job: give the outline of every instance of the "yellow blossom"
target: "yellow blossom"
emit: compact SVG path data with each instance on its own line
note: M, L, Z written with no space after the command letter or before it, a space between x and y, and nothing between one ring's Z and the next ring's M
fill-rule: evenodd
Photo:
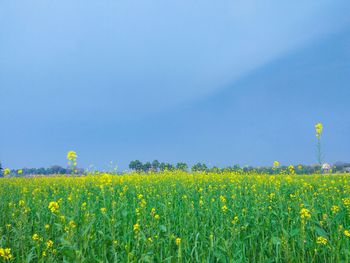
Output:
M339 211L340 207L339 209L339 206L335 205L333 205L331 209L332 213L335 214Z
M34 234L32 237L33 242L34 241L38 241L40 238L38 234Z
M49 203L48 207L52 213L54 213L58 211L59 207L59 206L58 202L55 202L53 201Z
M318 238L317 236L316 243L319 244L325 245L329 242L328 241L325 237L319 236Z
M300 217L303 219L307 219L311 218L311 215L309 210L305 208L302 208L300 211Z
M323 130L323 126L322 123L317 123L315 126L316 133L316 137L319 138L320 138Z
M0 257L1 257L5 260L11 260L13 256L12 257L11 250L10 248L0 248Z
M52 240L48 240L46 243L47 247L50 248L53 246L54 242Z
M344 230L344 234L345 236L350 238L350 231L348 230Z
M223 203L227 202L226 201L226 198L225 197L221 195L220 197L220 201Z
M137 223L133 225L133 228L134 232L138 232L140 228L140 225Z
M67 159L70 161L74 161L73 162L77 159L77 155L75 151L69 151L67 155Z
M276 168L278 168L280 166L280 162L276 161L273 162L273 167Z
M222 212L225 213L226 213L228 209L229 208L225 205L221 207Z
M238 221L238 219L239 221L238 216L235 216L233 220L231 222L234 226Z
M76 228L76 224L72 219L69 223L69 226L72 228Z
M10 174L11 170L9 168L5 168L3 172L4 174L4 176L6 176Z

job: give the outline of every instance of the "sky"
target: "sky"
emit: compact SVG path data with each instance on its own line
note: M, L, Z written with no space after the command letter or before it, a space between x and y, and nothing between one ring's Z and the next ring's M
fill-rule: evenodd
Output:
M16 168L29 167L46 167L56 164L66 166L66 155L69 150L77 151L79 166L105 169L112 162L123 170L131 160L151 161L155 159L173 163L184 161L190 164L203 161L211 166L242 165L270 166L275 159L286 165L302 163L311 164L316 162L316 140L314 126L319 121L325 125L321 144L326 162L350 161L350 6L349 0L280 1L275 0L189 1L144 0L68 1L15 1L0 1L0 108L1 130L0 162L6 167Z

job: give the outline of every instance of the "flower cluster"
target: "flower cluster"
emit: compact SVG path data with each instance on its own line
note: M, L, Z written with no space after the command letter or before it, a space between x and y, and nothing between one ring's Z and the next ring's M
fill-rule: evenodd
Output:
M300 217L303 219L307 219L311 218L311 215L309 210L305 208L302 208L300 211Z
M315 126L316 134L316 136L319 140L320 138L323 130L323 126L322 123L317 123Z
M317 244L326 245L327 245L328 241L327 238L320 236L318 238L317 236L316 242Z
M5 168L3 172L4 174L4 176L6 176L10 174L11 172L11 170L9 168Z
M13 256L11 253L11 249L9 248L0 248L0 257L4 259L5 260L10 260L14 257Z
M48 206L49 210L53 213L57 212L59 209L59 203L54 201L53 201L51 202L50 202Z

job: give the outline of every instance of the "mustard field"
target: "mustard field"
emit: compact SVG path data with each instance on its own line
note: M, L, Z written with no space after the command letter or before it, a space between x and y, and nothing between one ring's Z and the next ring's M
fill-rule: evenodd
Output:
M58 177L10 178L0 179L0 260L12 262L350 262L350 175L270 175L226 173L218 174L211 174L176 172L166 172L157 174L99 175L80 177L64 176Z

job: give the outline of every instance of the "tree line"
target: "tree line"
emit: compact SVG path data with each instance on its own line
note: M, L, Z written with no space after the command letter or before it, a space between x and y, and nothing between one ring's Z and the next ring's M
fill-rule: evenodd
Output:
M168 171L173 171L177 170L187 172L194 172L221 173L226 172L247 173L251 172L265 174L277 174L283 172L290 172L290 168L293 167L293 173L298 174L311 174L318 173L322 170L320 165L299 165L291 166L269 167L262 167L246 166L242 167L238 164L221 168L216 166L210 167L204 163L198 162L191 166L184 162L179 162L175 164L164 162L160 162L157 160L150 162L148 161L144 163L139 160L134 160L129 163L129 169L138 173L146 173L155 172L153 173ZM56 174L58 175L71 174L80 175L90 173L82 168L77 168L75 172L70 168L65 168L58 165L54 165L47 168L33 168L13 169L9 172L11 176L36 175L52 175ZM350 163L336 163L331 167L332 173L350 172ZM2 177L4 173L4 168L0 161L0 177Z
M54 165L47 168L42 167L40 168L31 168L15 169L11 169L10 174L12 176L34 175L45 175L62 174L60 175L68 174L72 174L73 172L76 174L82 174L86 171L84 169L78 168L76 172L71 169L72 168L65 168L58 165ZM4 172L4 168L0 162L0 176L3 176Z
M320 165L301 165L273 167L274 166L262 167L246 166L242 167L238 164L221 168L216 166L209 167L204 163L198 162L191 166L183 162L179 162L175 164L166 163L155 160L152 162L147 162L143 163L139 160L134 160L129 163L129 169L139 173L142 172L144 173L155 172L171 171L178 170L189 172L210 172L214 173L231 172L245 173L254 172L264 174L276 174L280 173L284 171L291 172L291 168L295 174L311 174L318 173L322 170ZM347 172L349 167L350 167L350 163L337 163L332 166L332 173Z

